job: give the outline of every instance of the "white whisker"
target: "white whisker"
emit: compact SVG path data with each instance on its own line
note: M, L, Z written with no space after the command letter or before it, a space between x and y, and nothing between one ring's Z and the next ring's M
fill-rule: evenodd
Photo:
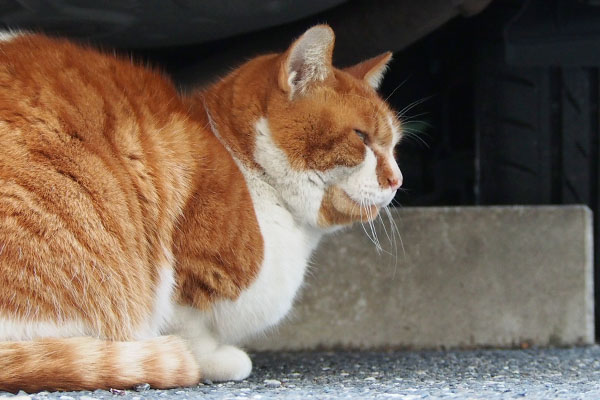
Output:
M427 97L417 100L404 107L404 108L397 113L398 118L403 118L406 114L408 112L412 109L428 100L432 98L434 96L427 96Z
M403 258L406 259L406 253L402 238L400 232L394 219L393 218L391 210L387 209L392 229L395 230L395 231L399 238L403 254Z
M383 219L383 215L382 217L381 212L375 219L375 221L379 220L380 221L383 228L385 234L393 250L395 247L395 242L393 239L393 234L391 237L390 234L393 231L388 231L385 225L385 221ZM394 254L380 246L380 251L384 254L386 254L395 259L397 258Z
M385 212L388 218L389 224L390 222L390 227L391 235L393 239L394 263L394 270L392 279L395 279L396 274L398 265L398 247L396 239L396 233L401 240L400 234L398 232L397 227L395 227L395 222L391 213L389 207L385 207ZM402 247L404 251L404 247L402 246Z
M392 95L401 87L409 80L410 76L408 77L393 89L393 90L384 100L386 103Z
M368 213L367 215L370 228L374 239L374 243L378 252L379 252L383 251L376 231L375 226L373 219L373 211L370 211L371 207L369 205L368 210L366 206L365 208Z
M416 133L415 131L403 130L403 138L412 139L413 139L417 142L419 142L425 146L425 147L430 148L429 144Z
M371 242L375 244L375 243L374 239L370 236L363 222L362 221L363 217L362 200L360 205L358 205L360 214L361 220L360 224L365 234L369 239Z

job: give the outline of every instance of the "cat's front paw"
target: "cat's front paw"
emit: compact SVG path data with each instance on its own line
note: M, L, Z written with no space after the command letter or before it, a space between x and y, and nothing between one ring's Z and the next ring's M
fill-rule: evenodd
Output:
M252 369L252 363L248 355L243 351L237 347L226 345L221 345L212 352L204 355L198 359L202 379L213 381L235 381L242 380L248 377Z

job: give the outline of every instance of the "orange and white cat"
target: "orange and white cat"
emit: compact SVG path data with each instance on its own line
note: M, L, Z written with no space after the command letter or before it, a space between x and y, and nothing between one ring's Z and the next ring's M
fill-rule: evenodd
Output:
M403 179L394 157L394 147L401 138L401 122L376 92L391 54L387 53L346 69L333 68L331 61L335 34L327 25L311 27L284 52L254 58L208 88L182 96L161 73L71 42L28 33L7 33L0 35L0 391L123 388L146 382L159 389L194 384L201 380L242 380L251 373L251 360L237 345L279 322L289 311L304 276L308 260L323 234L356 221L368 221L391 202Z

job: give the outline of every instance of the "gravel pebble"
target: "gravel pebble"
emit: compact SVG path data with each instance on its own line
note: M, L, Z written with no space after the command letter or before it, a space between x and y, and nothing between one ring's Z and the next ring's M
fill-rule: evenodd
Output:
M281 381L274 379L266 379L265 381L264 379L264 384L269 387L277 387L281 386Z
M145 383L134 386L136 387L133 389L138 392L143 392L148 390L151 388L150 384L146 383Z
M31 400L32 398L32 397L28 395L23 395L19 394L15 396L0 395L0 400Z

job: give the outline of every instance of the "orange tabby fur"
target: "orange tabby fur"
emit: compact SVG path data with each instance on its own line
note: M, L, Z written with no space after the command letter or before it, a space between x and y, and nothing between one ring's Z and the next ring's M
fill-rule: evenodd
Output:
M364 144L351 130L356 128L369 133L375 151L395 145L393 135L379 110L389 110L368 84L369 74L389 60L389 53L347 71L337 70L303 96L292 99L281 71L289 52L255 58L204 91L194 91L188 98L178 94L169 80L157 72L64 40L26 34L0 44L0 299L0 316L18 321L46 322L60 325L80 321L80 338L47 338L30 335L31 341L0 341L0 390L127 388L144 381L161 388L196 384L202 375L183 341L175 337L144 337L162 269L175 268L177 285L174 297L178 303L206 310L219 299L235 299L254 281L263 259L263 241L245 179L223 142L248 168L260 169L254 158L254 125L257 118L268 113L275 140L295 169L324 171L336 166L356 166L364 158ZM372 205L362 212L344 192L332 185L324 197L318 221L323 228L373 218L379 208ZM381 186L397 184L385 162L378 163L377 173ZM308 143L296 137L317 132L332 132L331 136L315 135ZM222 140L209 127L209 114Z
M204 307L213 295L234 296L251 278L261 259L261 239L242 176L221 144L197 121L190 121L186 107L169 81L161 74L68 42L30 34L0 45L0 190L0 315L40 321L84 320L101 339L131 340L151 311L158 270L169 261L165 249L174 248L179 260L181 298ZM161 365L150 366L136 383L152 380L158 388L193 384L199 379L197 370L181 342L156 342L156 354L147 356L150 364L162 353L181 359L183 375L163 375ZM0 344L0 389L10 389L14 366L25 362L12 350L18 344ZM132 367L118 368L108 365L105 381L65 382L63 387L86 388L121 386L120 374ZM227 260L217 259L219 239L228 236L247 237L251 253L232 252ZM85 365L85 351L60 352L55 367L47 362L43 369L59 373L70 365ZM59 389L51 381L22 379L19 389ZM202 259L201 270L185 270L187 258ZM220 223L224 213L236 212L238 225ZM60 342L37 342L37 348L50 353ZM217 220L210 226L193 223L205 218L207 213ZM220 267L225 263L246 268L239 271ZM187 223L174 230L182 212ZM23 357L36 366L39 360L30 354ZM231 276L219 282L219 270ZM248 207L234 207L239 202Z

